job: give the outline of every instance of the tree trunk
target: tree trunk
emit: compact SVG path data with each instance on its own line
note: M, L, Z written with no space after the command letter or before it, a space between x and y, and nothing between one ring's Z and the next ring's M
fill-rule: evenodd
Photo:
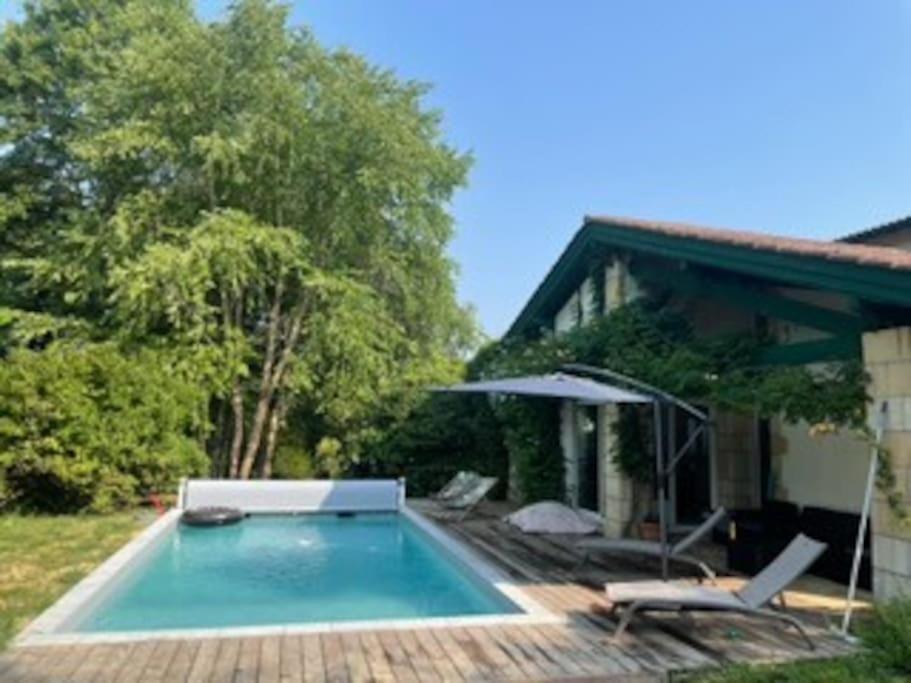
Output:
M229 450L226 434L228 427L228 403L220 399L214 399L211 411L216 416L214 420L215 427L206 449L211 455L210 473L212 477L217 478L224 476L226 472L227 457Z
M274 391L275 382L273 369L275 361L281 313L281 304L282 288L280 284L276 288L270 313L267 331L266 347L263 360L259 396L251 425L246 448L240 465L239 478L244 479L249 479L256 461L264 428L265 428Z
M260 393L250 430L247 445L241 465L239 476L243 479L248 479L253 471L274 398L280 389L285 373L292 358L293 352L303 328L304 308L299 307L291 322L281 353L277 353L278 319L278 308L273 309L275 316L270 324L267 341L267 347L261 380Z
M234 431L230 453L230 463L229 478L238 478L241 450L242 450L244 435L244 417L243 394L239 382L235 382L232 392L232 397L231 402L233 411Z
M273 409L270 418L266 442L266 449L261 471L261 479L270 479L272 475L272 470L279 432L283 424L286 412L286 402L281 398L279 398L276 405Z
M263 432L269 417L271 400L271 390L260 394L248 438L247 444L241 464L239 474L239 479L250 479L258 455Z

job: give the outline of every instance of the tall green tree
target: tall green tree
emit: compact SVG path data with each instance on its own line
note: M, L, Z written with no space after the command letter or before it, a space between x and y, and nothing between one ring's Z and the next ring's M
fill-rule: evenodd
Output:
M352 455L376 432L378 423L402 415L420 385L457 374L459 355L475 341L474 321L454 298L454 265L445 252L454 230L448 207L453 193L465 181L470 159L442 141L439 113L423 106L426 85L402 80L346 51L327 51L308 31L288 28L286 9L268 0L241 0L231 5L223 21L202 23L188 0L46 0L27 3L23 22L9 25L0 38L0 242L0 302L14 321L50 314L55 322L25 343L41 346L73 334L115 340L124 348L167 347L181 359L172 367L210 391L211 449L215 473L241 477L269 474L279 438L290 414L301 415L312 428L311 446L324 437L337 438Z

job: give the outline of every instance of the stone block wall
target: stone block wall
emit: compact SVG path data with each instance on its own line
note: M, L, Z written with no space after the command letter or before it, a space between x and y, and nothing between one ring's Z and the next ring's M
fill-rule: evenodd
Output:
M619 537L624 535L633 517L635 510L634 483L620 471L612 462L612 454L615 438L612 427L617 418L618 410L616 404L599 407L599 433L598 450L600 462L601 482L601 510L605 520L604 533L611 537Z
M869 409L870 424L875 427L881 404L886 401L888 412L884 434L884 445L889 450L898 488L904 495L907 503L911 505L911 327L901 327L863 334L863 356L865 367L871 379L869 391L873 401ZM899 523L882 494L877 490L872 511L873 574L874 592L877 599L888 599L902 595L911 595L911 525Z

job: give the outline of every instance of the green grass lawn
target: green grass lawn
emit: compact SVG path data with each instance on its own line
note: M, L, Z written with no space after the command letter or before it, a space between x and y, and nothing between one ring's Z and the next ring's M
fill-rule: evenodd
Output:
M837 659L810 661L776 665L735 666L716 671L700 672L678 678L683 683L894 683L911 681L911 599L900 599L890 602L877 604L871 616L855 624L862 643L858 654Z
M15 514L0 515L0 640L0 649L4 648L17 632L75 583L126 542L150 520L148 513L126 512L109 515L27 516Z
M900 681L909 681L907 677L897 674L887 673L864 656L858 656L831 660L812 661L777 665L751 666L738 666L726 668L720 671L695 674L681 678L681 683L856 683L862 681L866 683L896 683Z

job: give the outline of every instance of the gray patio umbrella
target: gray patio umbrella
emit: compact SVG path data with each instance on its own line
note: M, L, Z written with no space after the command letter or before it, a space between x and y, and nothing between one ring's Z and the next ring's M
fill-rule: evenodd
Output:
M706 415L682 400L645 383L607 369L581 365L571 365L565 367L574 373L561 372L544 375L533 375L465 383L435 388L436 392L497 394L572 400L584 405L624 404L653 404L655 419L655 440L660 536L662 548L662 577L667 581L669 551L666 507L667 501L667 480L681 457L685 454L707 422ZM664 454L663 405L677 405L703 422L700 427L682 447L675 452L666 464ZM595 375L599 377L598 381L581 375Z
M569 399L588 405L623 403L653 403L654 399L646 395L586 378L558 372L546 375L534 375L465 383L438 388L433 390L451 393L477 393L500 394Z

